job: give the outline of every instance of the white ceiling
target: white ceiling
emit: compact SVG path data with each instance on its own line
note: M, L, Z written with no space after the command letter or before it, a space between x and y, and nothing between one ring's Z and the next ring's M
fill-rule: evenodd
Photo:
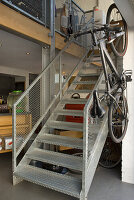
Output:
M12 71L12 68L16 68L18 69L25 70L31 73L39 73L41 72L42 64L42 47L39 45L30 41L17 36L13 34L7 32L3 30L0 30L0 66L5 67L10 67ZM62 68L65 73L69 74L77 63L78 63L78 59L77 58L66 53L65 52L62 56ZM30 55L25 54L30 51ZM56 51L56 55L58 52L60 51Z
M32 73L38 73L41 71L42 59L41 54L42 56L42 52L41 46L37 44L22 38L7 32L2 30L0 30L0 66L2 66L20 69L23 70L25 70ZM25 54L30 51L30 55Z

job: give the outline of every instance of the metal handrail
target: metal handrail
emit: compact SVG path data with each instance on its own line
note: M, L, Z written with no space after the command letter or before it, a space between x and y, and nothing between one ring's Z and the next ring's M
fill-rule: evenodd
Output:
M73 0L71 0L74 5L80 10L81 10L81 13L82 11L84 15L85 11Z

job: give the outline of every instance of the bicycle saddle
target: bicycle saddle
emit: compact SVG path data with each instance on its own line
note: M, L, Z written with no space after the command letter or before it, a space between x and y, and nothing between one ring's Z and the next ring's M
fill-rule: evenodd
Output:
M97 115L98 117L99 118L103 118L104 114L105 114L105 110L101 107L98 96L96 89L93 93L93 105L90 111L90 114L92 118L96 118Z

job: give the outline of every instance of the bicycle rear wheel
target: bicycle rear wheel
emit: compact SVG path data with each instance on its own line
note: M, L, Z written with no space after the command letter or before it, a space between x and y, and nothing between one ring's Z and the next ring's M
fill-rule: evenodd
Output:
M128 120L128 108L127 101L123 93L118 93L115 98L116 98L117 105L113 100L111 103L109 107L108 118L108 123L109 133L113 142L118 143L120 143L123 139L125 135L127 130Z
M128 43L128 36L127 25L119 10L115 4L112 4L109 8L107 13L106 22L108 25L113 26L115 25L117 27L121 27L122 29L125 33L124 35L119 37L113 41L110 45L112 50L115 55L116 56L120 56L120 57L125 55L127 49Z
M111 138L112 137L108 136L105 143L101 156L99 161L99 165L105 168L106 168L110 169L115 167L120 163L121 159L121 146L120 142L119 144L114 143Z

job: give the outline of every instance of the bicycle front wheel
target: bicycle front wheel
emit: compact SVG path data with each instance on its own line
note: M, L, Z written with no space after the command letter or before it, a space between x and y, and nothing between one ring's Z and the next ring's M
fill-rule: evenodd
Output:
M127 101L123 93L118 93L115 98L116 98L116 102L112 101L109 107L108 118L108 125L109 133L111 137L112 140L116 143L120 143L123 139L125 135L127 130L128 120L128 108Z
M112 50L115 55L116 56L117 56L121 57L125 55L127 49L128 43L128 35L127 24L121 14L119 10L115 4L112 4L109 8L107 13L106 22L108 25L113 26L119 27L123 29L121 30L125 32L125 34L124 35L117 38L110 44Z

